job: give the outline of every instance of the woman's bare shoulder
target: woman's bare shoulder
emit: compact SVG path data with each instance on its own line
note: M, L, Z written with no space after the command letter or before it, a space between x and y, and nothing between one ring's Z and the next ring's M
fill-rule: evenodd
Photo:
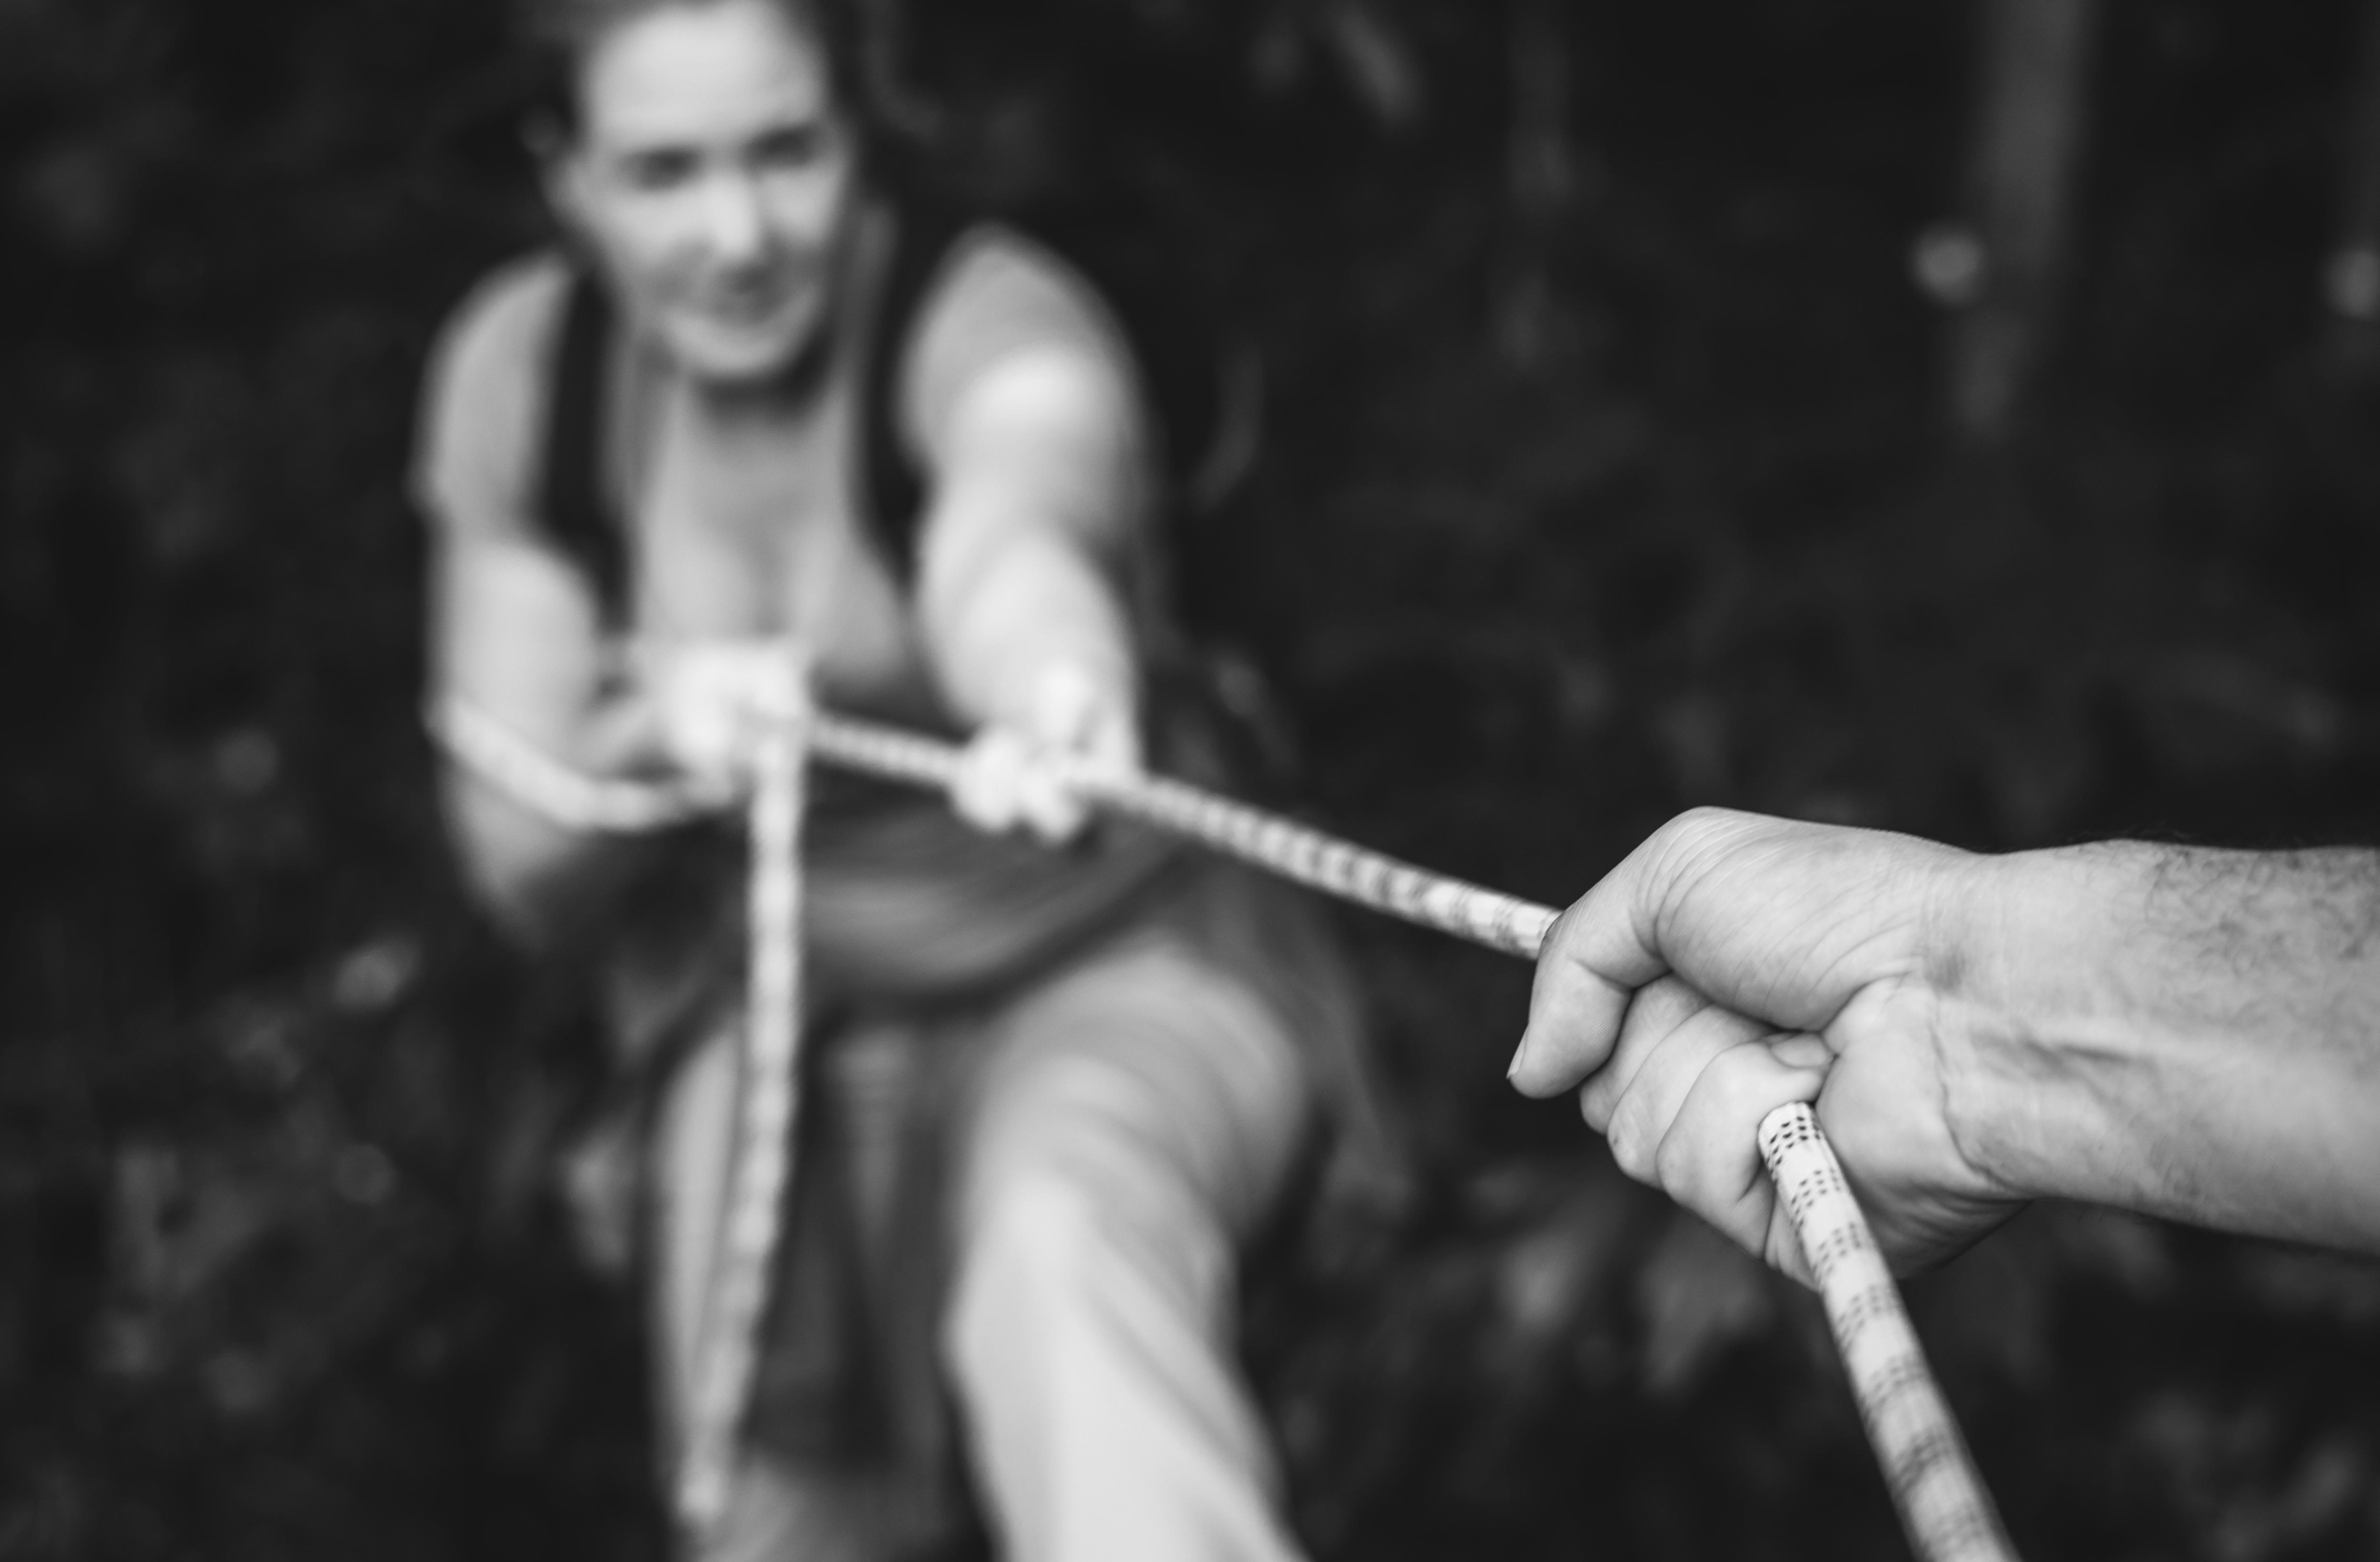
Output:
M549 249L530 252L499 265L477 282L444 320L433 353L432 379L446 378L451 391L470 391L495 378L535 378L550 349L572 273L560 253Z
M1019 230L994 222L971 227L956 241L921 310L905 360L905 419L929 448L951 406L978 376L1014 356L1027 353L1062 354L1111 384L1119 398L1135 396L1135 372L1128 341L1113 312L1090 282L1061 255Z
M431 509L451 522L496 527L520 509L534 453L535 432L542 426L551 349L571 275L566 262L552 250L540 250L503 264L482 278L449 314L432 349L424 386L416 463L416 487Z

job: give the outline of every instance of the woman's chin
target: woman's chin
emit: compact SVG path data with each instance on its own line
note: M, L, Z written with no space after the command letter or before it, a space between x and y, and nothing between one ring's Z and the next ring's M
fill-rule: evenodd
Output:
M802 311L798 317L750 323L681 318L672 323L665 338L671 354L682 372L697 381L722 385L748 384L769 380L784 372L807 349L816 331L814 311Z

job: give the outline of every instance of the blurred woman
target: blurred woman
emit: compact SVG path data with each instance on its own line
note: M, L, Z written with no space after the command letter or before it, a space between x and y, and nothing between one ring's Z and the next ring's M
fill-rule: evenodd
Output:
M1128 342L1099 296L1057 256L1002 226L959 222L894 194L875 156L835 13L804 0L540 0L527 18L555 88L533 135L564 242L488 277L448 323L430 374L416 483L435 528L435 690L585 773L724 777L775 666L754 643L790 635L808 648L818 698L833 707L973 737L960 824L939 800L820 777L806 843L808 1048L817 1080L722 1556L811 1558L909 1556L943 1539L944 1389L958 1409L965 1462L1003 1554L1025 1559L1291 1557L1263 1431L1231 1357L1236 1254L1329 1125L1360 1128L1344 982L1304 907L1249 879L1119 828L1092 831L1042 760L1199 767L1196 725L1160 693L1171 644L1145 588L1161 434L1145 416ZM511 927L588 965L604 994L642 1178L664 1444L682 1433L735 1093L741 840L718 824L639 841L572 833L461 766L448 776L452 824L471 879Z

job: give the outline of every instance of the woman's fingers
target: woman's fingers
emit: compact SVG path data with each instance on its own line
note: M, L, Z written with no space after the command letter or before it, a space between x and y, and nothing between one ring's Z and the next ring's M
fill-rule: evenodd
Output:
M656 713L661 745L679 769L705 785L729 787L747 773L754 740L764 724L792 719L801 713L807 698L804 668L791 645L783 640L705 640L641 647L636 661Z
M1063 767L1068 756L1041 749L1029 755L1019 783L1018 814L1026 827L1045 845L1059 845L1075 837L1087 823L1088 809Z
M1061 845L1082 833L1091 812L1077 782L1082 775L1123 776L1139 769L1139 738L1131 707L1074 663L1050 665L1037 679L1022 726L997 725L985 728L970 746L953 795L961 814L979 828L997 833L1023 827L1047 845Z
M950 791L954 809L967 823L987 833L1001 834L1014 828L1023 817L1023 791L1028 761L1025 740L1009 728L994 726L982 730L963 753Z
M951 790L953 806L962 818L978 829L997 835L1024 828L1046 844L1058 845L1080 834L1089 812L1071 778L1069 757L1044 750L1010 728L991 727L980 732L963 755Z

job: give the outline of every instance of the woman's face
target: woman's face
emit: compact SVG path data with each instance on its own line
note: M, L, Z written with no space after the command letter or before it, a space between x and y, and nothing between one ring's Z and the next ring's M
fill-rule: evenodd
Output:
M695 378L724 384L759 380L784 369L817 335L828 311L837 249L855 182L855 140L834 104L825 63L813 41L771 0L688 0L643 11L605 32L581 59L579 133L551 168L552 199L596 248L629 313Z

